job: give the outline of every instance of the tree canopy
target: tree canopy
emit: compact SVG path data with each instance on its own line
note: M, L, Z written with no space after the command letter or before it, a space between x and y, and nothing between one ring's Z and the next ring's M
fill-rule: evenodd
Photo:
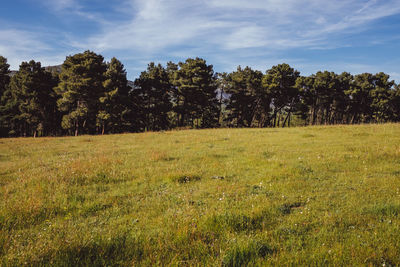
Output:
M62 120L62 125L63 129L73 131L76 136L79 133L96 133L97 127L96 120L100 109L99 100L104 94L104 89L103 84L107 67L102 56L90 51L69 56L64 61L60 75L60 84L54 89L60 96L57 102L59 108L64 114Z
M386 73L363 73L355 75L345 72L338 74L328 71L320 71L308 76L301 76L299 72L286 63L275 65L263 72L247 67L239 67L231 73L215 73L214 68L201 58L189 58L183 62L168 62L165 66L151 62L134 82L128 82L124 65L116 57L106 62L103 56L90 51L67 56L61 67L57 66L43 68L38 61L22 62L18 71L12 76L6 58L0 56L0 136L30 136L96 134L165 130L180 127L199 128L222 127L288 127L294 125L314 125L395 122L400 122L400 88Z
M57 109L55 103L55 95L53 88L57 83L51 74L45 71L39 62L32 61L28 62L22 62L18 71L11 79L8 87L3 95L2 102L2 109L6 117L2 117L9 129L9 134L27 136L31 135L35 136L39 133L42 135L47 135L54 130L57 113Z
M136 88L135 93L136 98L135 99L138 104L140 102L138 116L141 120L143 129L152 131L159 130L167 130L170 126L170 121L169 114L172 110L171 95L172 97L173 87L168 72L161 64L156 65L155 63L151 62L146 71L142 72L139 78L135 80L135 84Z

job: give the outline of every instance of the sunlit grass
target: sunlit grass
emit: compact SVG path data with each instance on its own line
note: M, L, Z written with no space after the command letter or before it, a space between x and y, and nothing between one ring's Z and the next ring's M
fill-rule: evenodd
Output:
M283 129L234 129L194 130L103 136L84 136L73 138L0 139L0 265L205 265L233 266L252 265L400 265L400 124L377 125L312 127Z

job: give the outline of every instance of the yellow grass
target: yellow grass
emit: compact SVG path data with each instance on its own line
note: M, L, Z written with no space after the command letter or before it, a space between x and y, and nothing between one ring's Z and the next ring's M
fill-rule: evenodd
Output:
M0 264L5 265L173 265L203 266L276 265L400 265L400 124L384 124L382 125L335 126L280 129L232 129L198 130L102 136L0 139Z

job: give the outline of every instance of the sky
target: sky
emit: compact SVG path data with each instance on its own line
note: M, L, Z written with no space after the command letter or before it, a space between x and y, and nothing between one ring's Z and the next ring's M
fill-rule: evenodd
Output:
M148 63L153 62L164 64L169 61L178 62L190 57L201 57L214 66L216 72L230 72L235 70L238 65L251 67L264 72L272 66L286 62L306 76L321 70L333 71L339 73L345 71L355 74L366 72L376 73L382 71L389 74L396 82L400 82L400 0L195 0L13 0L0 3L0 55L6 57L12 69L17 69L21 61L38 60L44 66L61 64L67 56L89 50L102 54L108 62L113 57L118 58L125 66L129 79L134 80L147 68Z

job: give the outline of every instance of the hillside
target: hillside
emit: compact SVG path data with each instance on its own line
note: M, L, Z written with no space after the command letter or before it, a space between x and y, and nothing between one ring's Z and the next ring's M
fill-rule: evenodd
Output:
M119 135L52 138L36 138L0 139L0 187L2 199L0 203L0 261L1 265L136 265L239 266L246 265L330 265L345 266L368 265L400 265L400 124L377 125L310 127L302 128L193 130Z

